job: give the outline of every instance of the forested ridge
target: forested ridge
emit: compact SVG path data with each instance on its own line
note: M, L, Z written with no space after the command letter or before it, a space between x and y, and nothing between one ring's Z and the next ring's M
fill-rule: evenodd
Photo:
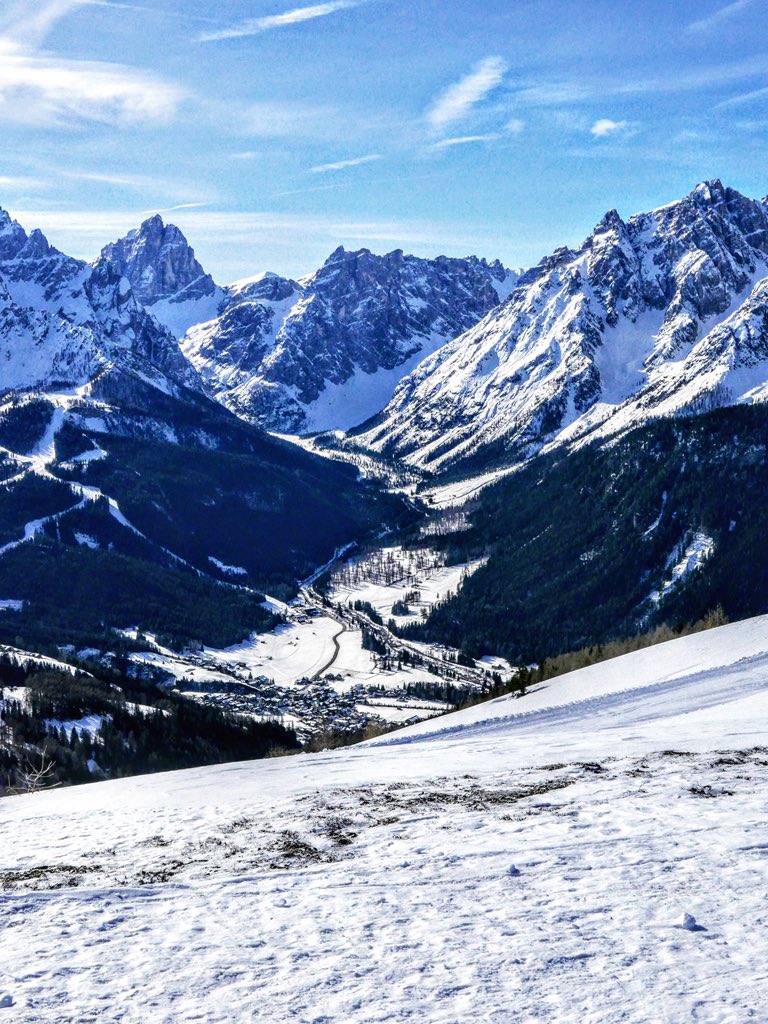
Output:
M702 415L654 421L607 443L593 443L578 450L539 457L514 474L482 492L474 505L469 529L433 539L457 562L487 554L489 561L467 580L458 595L436 607L425 626L412 627L412 635L452 644L470 654L501 653L516 664L540 662L543 658L647 630L661 623L694 622L718 606L733 620L768 610L768 550L764 542L768 525L768 408L760 405L718 409ZM697 532L712 538L713 553L654 603L650 596L668 580L673 567Z

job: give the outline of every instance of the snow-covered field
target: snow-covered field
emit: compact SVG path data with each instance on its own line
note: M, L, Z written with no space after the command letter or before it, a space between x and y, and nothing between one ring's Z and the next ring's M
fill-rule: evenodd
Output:
M768 827L765 799L768 723L768 616L680 639L546 682L521 699L507 697L342 750L104 783L3 801L0 829L3 940L0 988L14 1003L0 1011L0 1021L57 1024L92 1021L150 1024L295 1021L300 1024L580 1022L729 1022L764 1021L768 995L765 966Z
M339 653L329 673L334 677L330 680L334 688L341 692L352 689L356 685L382 687L390 691L406 687L409 683L428 682L444 685L445 680L425 667L404 666L400 669L384 670L377 664L371 652L363 648L360 630L347 630L338 637ZM395 700L391 698L387 703L394 704Z
M293 687L301 680L321 674L321 678L328 676L332 687L343 694L357 685L386 687L391 690L419 681L444 683L443 678L424 668L407 667L386 671L377 665L371 652L363 649L361 631L326 615L308 616L291 610L292 619L269 632L253 634L248 640L227 648L205 648L200 652L176 653L159 646L157 651L135 653L130 656L133 661L162 669L179 680L188 680L194 683L248 681L264 676L281 687ZM437 573L447 580L458 579L459 569L451 568ZM128 630L125 635L136 635Z
M244 666L255 675L265 675L280 685L291 685L303 677L311 677L325 666L334 653L333 639L341 630L341 626L334 620L328 617L316 617L304 622L295 621L279 626L271 632L254 635L243 643L224 649L205 648L204 654L218 663L229 667Z
M404 570L408 575L390 582L377 581L373 572L373 578L347 579L343 578L354 572L356 562L352 561L333 577L333 584L329 592L330 599L336 603L368 602L386 621L392 617L399 626L418 620L422 611L429 612L435 603L458 591L464 580L483 564L482 560L452 565L438 565L420 570L408 561L409 555L413 558L421 555L428 558L431 554L428 549L416 553L406 552L395 546L374 553L384 559L389 557L396 566L401 558ZM393 614L393 604L404 599L410 592L418 592L418 599L408 603L411 610L408 615ZM367 555L365 564L369 564L372 556Z

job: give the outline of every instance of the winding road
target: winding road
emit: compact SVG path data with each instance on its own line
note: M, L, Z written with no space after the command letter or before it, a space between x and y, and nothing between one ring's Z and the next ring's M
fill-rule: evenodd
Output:
M327 663L311 677L312 681L316 681L327 671L333 666L340 652L340 645L338 639L346 630L346 626L340 622L341 627L337 633L331 638L334 645L334 653Z

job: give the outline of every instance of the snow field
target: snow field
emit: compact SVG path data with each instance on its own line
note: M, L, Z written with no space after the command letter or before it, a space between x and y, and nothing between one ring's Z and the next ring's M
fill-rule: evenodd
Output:
M268 633L255 634L243 643L224 649L204 648L204 654L216 663L226 667L237 665L245 666L253 675L265 675L279 685L288 686L294 685L301 678L310 678L324 667L332 657L335 650L333 639L343 628L335 621L328 617L309 618L306 622L292 621Z
M764 757L719 758L708 755L642 759L373 785L352 778L341 788L323 786L288 803L238 788L235 793L188 790L180 804L147 806L123 788L114 814L52 816L51 802L31 835L41 846L19 846L1 874L8 919L0 984L16 1001L7 1020L66 1024L90 1019L163 1024L182 1021L369 1022L424 1020L440 1024L466 1021L616 1022L630 1020L740 1022L758 1016L768 991L756 932L767 873L763 845L754 841L764 822ZM685 912L695 916L701 931L680 927ZM321 774L329 756L319 755L314 766Z
M335 603L350 604L357 600L368 602L381 615L385 622L391 617L400 626L420 620L421 609L429 611L438 601L442 600L450 593L456 593L464 579L483 564L482 559L467 563L414 570L410 578L389 583L381 583L368 579L348 583L337 575L329 594L330 599ZM419 601L409 603L412 610L410 615L393 615L392 605L411 591L419 591ZM408 553L397 547L382 549L382 555L391 555L396 560L400 557L407 558Z
M768 997L762 942L768 879L764 799L768 749L768 615L684 638L550 680L523 698L504 698L343 750L120 780L3 801L0 878L4 927L0 990L14 998L3 1020L53 1024L108 1020L129 1024L277 1022L360 1024L422 1020L432 1024L529 1022L603 1024L643 1021L737 1024L761 1019Z

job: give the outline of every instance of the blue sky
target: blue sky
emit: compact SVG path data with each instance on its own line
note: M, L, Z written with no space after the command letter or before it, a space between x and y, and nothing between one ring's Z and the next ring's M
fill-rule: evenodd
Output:
M423 255L474 253L527 266L561 244L577 244L606 210L616 206L624 216L680 197L702 179L716 176L754 197L768 193L768 0L581 0L216 0L0 0L0 203L29 227L40 226L57 246L85 258L156 210L183 229L207 268L223 283L265 269L296 275L315 269L337 244L382 252L398 247Z

